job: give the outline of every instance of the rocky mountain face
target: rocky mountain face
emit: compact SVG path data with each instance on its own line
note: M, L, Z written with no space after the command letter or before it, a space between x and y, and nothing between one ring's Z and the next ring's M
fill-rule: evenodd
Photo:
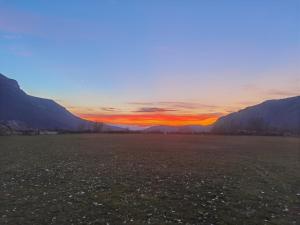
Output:
M5 126L11 127L10 125L19 127L17 129L36 129L59 130L79 131L84 130L91 130L98 129L102 131L106 131L123 130L120 128L111 126L100 123L96 123L84 120L74 115L53 100L41 98L28 95L22 90L20 88L17 81L8 78L0 73L0 119L3 128Z
M218 133L236 134L239 133L274 134L290 133L293 134L300 134L300 96L277 100L270 100L254 106L249 107L237 112L230 114L219 119L214 125L212 131Z

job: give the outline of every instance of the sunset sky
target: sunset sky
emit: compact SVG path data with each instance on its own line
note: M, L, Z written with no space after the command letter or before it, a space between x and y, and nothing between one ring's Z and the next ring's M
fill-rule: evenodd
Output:
M84 118L120 125L130 125L147 126L162 124L169 125L207 125L213 123L218 117L265 100L300 95L300 0L294 0L134 0L25 0L0 0L0 73L17 80L25 91L32 95L54 99L75 114Z

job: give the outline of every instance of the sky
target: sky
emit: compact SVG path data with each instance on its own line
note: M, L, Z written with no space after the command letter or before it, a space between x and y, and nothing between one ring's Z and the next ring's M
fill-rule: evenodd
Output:
M17 80L24 91L32 95L53 99L80 117L97 121L126 126L179 125L208 125L216 121L219 117L265 100L283 98L300 94L300 0L294 0L114 0L74 0L70 1L52 0L0 0L0 73Z

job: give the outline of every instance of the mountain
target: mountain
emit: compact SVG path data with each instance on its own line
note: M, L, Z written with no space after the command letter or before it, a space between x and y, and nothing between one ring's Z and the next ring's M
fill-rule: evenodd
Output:
M96 123L84 120L74 115L53 100L31 96L25 93L20 87L17 81L8 78L0 73L0 121L4 127L4 125L20 130L21 129L36 129L59 130L67 130L72 131L101 129L101 131L120 131L122 128L115 127L100 123Z
M262 133L266 134L270 133L277 134L287 133L300 134L300 96L277 100L269 100L257 105L246 108L238 112L232 113L217 120L213 127L212 131L218 133L226 133L230 134L241 133Z
M145 129L143 132L148 133L199 133L208 132L211 130L211 126L200 126L196 125L180 126L164 126L160 125L162 126L153 126Z

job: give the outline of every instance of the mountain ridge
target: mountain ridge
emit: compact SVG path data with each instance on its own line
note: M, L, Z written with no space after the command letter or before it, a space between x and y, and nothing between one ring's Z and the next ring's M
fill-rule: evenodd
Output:
M10 121L20 124L26 124L23 128L27 127L33 129L60 130L76 131L101 129L101 131L113 131L115 130L120 131L124 129L100 123L96 123L82 119L68 111L68 110L51 99L42 98L29 95L21 89L17 81L0 74L0 121L7 123Z
M128 129L122 128L101 123L98 123L82 119L68 111L66 108L52 100L29 95L21 89L17 81L9 78L0 73L0 123L3 129L8 126L17 129L37 129L54 130L77 131L128 131ZM288 97L290 98L268 100L256 105L250 106L238 111L219 118L213 125L209 126L190 125L184 126L170 126L164 125L158 126L154 126L144 129L142 133L209 133L207 132L226 134L238 134L242 133L249 134L280 134L285 133L300 134L300 96Z
M246 108L230 114L220 118L216 121L213 127L212 131L216 133L250 133L293 133L300 134L300 96L288 97L290 98L268 100L256 105L247 107Z

